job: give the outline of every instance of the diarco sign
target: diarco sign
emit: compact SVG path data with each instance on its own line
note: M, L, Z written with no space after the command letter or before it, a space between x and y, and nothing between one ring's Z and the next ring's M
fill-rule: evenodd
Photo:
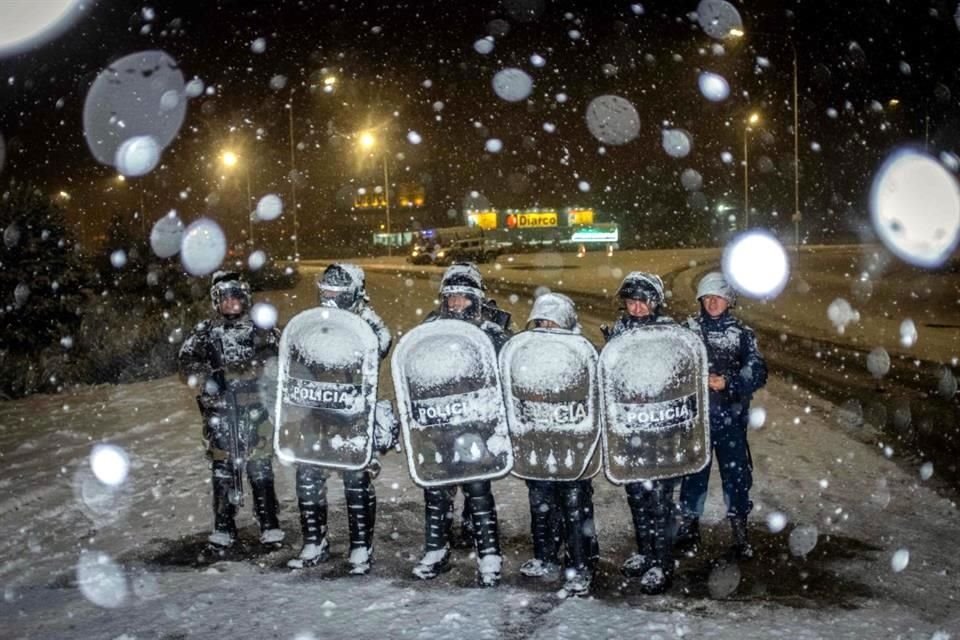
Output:
M515 214L509 214L506 218L506 224L508 228L545 228L556 227L558 223L558 214L554 211L545 211L541 212L527 212Z

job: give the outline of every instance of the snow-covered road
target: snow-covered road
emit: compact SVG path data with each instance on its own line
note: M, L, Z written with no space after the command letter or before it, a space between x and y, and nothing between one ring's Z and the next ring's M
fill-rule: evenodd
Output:
M516 569L529 553L526 489L512 478L494 483L506 553L504 586L494 592L473 587L473 562L463 550L455 553L455 571L426 584L408 574L422 541L422 494L409 479L401 455L389 454L378 482L379 512L374 573L361 579L345 576L346 525L339 480L330 482L332 561L316 569L291 573L283 565L300 544L292 469L278 467L278 489L288 544L279 551L259 552L248 507L239 521L247 548L222 559L208 557L203 544L209 525L209 474L199 441L199 425L191 391L174 378L121 386L86 388L60 396L37 396L0 405L0 564L2 636L14 638L292 638L628 638L956 638L960 632L960 558L953 547L960 519L954 496L916 467L896 462L898 451L882 448L849 431L834 406L775 377L754 402L767 410L766 422L750 436L756 472L751 532L760 549L757 558L739 565L717 562L729 540L718 483L714 478L705 518L705 556L682 560L673 590L661 597L644 597L618 576L617 567L633 546L624 493L600 477L595 480L598 524L603 562L593 598L580 601L559 600L558 585L521 578ZM412 327L433 306L434 284L426 279L369 274L373 304L394 330ZM93 476L88 462L92 446L103 441L123 447L131 461L130 475L119 489L108 489ZM309 276L295 291L269 294L281 311L281 323L315 301ZM522 324L526 299L500 299ZM774 513L786 516L786 527L773 533L767 519ZM597 309L587 323L606 316Z

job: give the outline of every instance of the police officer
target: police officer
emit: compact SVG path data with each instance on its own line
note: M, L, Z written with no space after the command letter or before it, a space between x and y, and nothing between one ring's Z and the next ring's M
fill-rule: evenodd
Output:
M242 501L242 476L245 469L253 496L253 509L260 528L260 542L268 544L281 542L285 536L278 523L278 504L275 492L271 442L272 428L267 408L262 401L263 373L265 361L278 355L279 332L276 328L262 329L255 325L249 315L251 300L249 285L235 272L218 271L212 275L210 295L215 317L199 323L183 343L178 358L181 376L191 384L202 386L198 400L203 420L203 438L212 466L214 527L208 539L213 546L228 547L234 543L237 533L235 518L237 507Z
M723 488L723 494L733 535L733 553L737 558L753 557L753 549L748 540L747 517L753 507L748 495L752 484L752 463L747 437L750 402L754 393L766 384L767 366L758 348L755 333L731 314L731 309L736 305L736 295L721 272L712 272L705 275L698 284L697 296L700 306L699 313L689 318L685 325L701 336L706 346L709 364L709 394L711 443L713 455L709 464L699 472L682 478L680 495L680 522L677 533L677 550L696 553L700 544L699 520L703 513L713 456L717 460Z
M625 488L633 522L638 551L625 561L620 571L626 576L640 579L640 589L649 594L662 593L668 589L672 581L674 566L672 551L672 531L674 508L672 495L676 480L672 479L625 483ZM638 271L627 274L616 293L622 305L621 314L610 332L604 327L604 334L608 340L630 330L657 325L676 325L675 321L661 313L664 302L664 290L662 281L658 275Z
M303 539L303 546L299 555L288 562L289 568L303 568L315 565L329 558L329 543L327 537L327 506L326 483L329 471L320 465L297 464L296 487ZM373 537L376 514L376 494L372 480L379 471L379 462L375 458L367 469L341 472L344 486L350 542L349 566L351 575L364 575L370 571L373 555ZM365 277L361 268L353 264L338 263L329 265L316 282L320 305L338 308L354 313L367 322L377 336L380 359L384 358L390 349L392 338L388 328L372 308L365 290ZM394 446L400 428L388 400L377 403L376 418L375 447L382 453Z
M428 315L424 322L430 322L439 319L452 319L474 324L486 333L498 352L510 335L503 325L509 323L509 317L501 325L487 319L493 310L486 304L485 289L482 277L476 266L471 263L456 263L448 268L441 279L440 293L440 308ZM464 483L460 486L465 496L465 516L469 515L478 563L478 583L486 588L499 585L502 563L496 507L489 480ZM425 509L425 540L424 555L412 571L415 576L423 580L431 579L450 569L450 534L454 500L457 485L424 489Z

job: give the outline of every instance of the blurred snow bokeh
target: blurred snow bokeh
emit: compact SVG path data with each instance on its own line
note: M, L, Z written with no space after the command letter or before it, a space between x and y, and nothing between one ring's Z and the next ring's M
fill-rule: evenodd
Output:
M874 178L870 194L871 219L875 230L887 248L904 261L925 268L933 268L942 265L956 247L960 233L960 190L955 177L930 155L910 150L902 150L890 155Z

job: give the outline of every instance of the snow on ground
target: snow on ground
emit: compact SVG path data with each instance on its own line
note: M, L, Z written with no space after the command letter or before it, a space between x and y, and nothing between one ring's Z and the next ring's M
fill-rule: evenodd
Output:
M292 469L278 466L278 488L288 543L279 550L259 550L248 503L239 519L244 547L222 558L210 555L203 542L210 526L209 474L199 441L199 422L191 391L174 378L127 385L83 388L60 396L38 396L0 404L0 614L5 638L207 638L222 633L234 638L593 638L937 638L960 637L960 559L952 547L960 521L954 495L898 459L898 452L876 446L835 418L836 407L774 377L754 402L767 410L765 423L750 436L756 470L751 531L759 556L738 565L721 560L730 538L715 471L706 516L704 557L681 559L674 588L665 596L644 597L616 574L618 565L633 549L624 491L598 476L594 483L603 563L591 599L562 601L556 594L559 584L522 578L516 569L530 554L526 491L523 483L511 478L494 483L505 551L504 584L494 591L474 587L474 562L462 549L454 552L454 570L426 584L409 576L422 541L422 492L411 483L401 455L389 454L377 483L379 505L374 573L360 578L346 576L346 530L341 483L336 477L330 481L332 559L322 567L290 573L283 565L300 547ZM416 324L414 308L429 307L434 293L429 282L417 281L398 290L392 276L371 276L371 298L391 327ZM129 477L118 489L110 489L94 477L88 460L93 445L104 441L123 447L131 462ZM309 277L287 300L299 309L314 302ZM776 513L786 517L783 531L772 532L766 521L777 522ZM678 270L690 261L681 255L673 263Z

